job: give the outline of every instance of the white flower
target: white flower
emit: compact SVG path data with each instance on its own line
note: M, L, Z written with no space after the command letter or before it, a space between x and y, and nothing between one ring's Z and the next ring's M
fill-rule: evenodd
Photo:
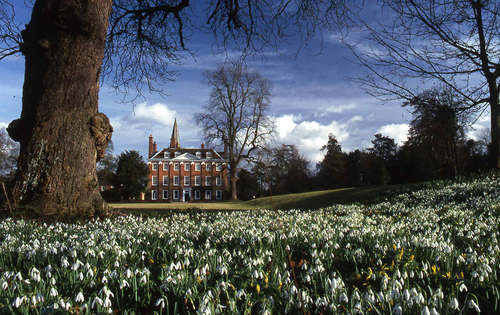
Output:
M103 304L102 298L101 300L100 298L96 296L93 301L92 304L92 306L90 307L94 308L96 304L101 305Z
M340 295L339 300L342 303L346 303L348 302L348 298L346 294L344 292Z
M455 298L457 297L453 297L450 301L449 303L449 307L453 310L458 310L459 308L459 303L457 299Z
M122 289L126 287L130 287L129 283L124 279L120 282L120 289Z
M439 314L435 308L433 306L430 311L430 314L433 315L439 315Z
M467 292L468 291L466 285L462 282L459 287L459 291L461 292L465 292L463 291Z
M398 304L396 304L393 308L392 313L395 315L402 315L403 311L402 312L402 307Z
M126 272L126 276L127 278L131 278L133 274L131 270L129 269L127 269Z
M479 307L473 299L469 300L468 306L470 309L474 309L477 313L480 313L480 309Z
M146 275L143 275L140 279L140 283L145 284L147 283L147 280Z
M111 305L111 301L108 296L107 296L104 301L103 306L106 307L111 307L112 303Z
M163 298L160 298L156 301L155 306L159 306L162 310L165 306L165 302Z
M20 297L16 297L12 304L13 307L18 308L20 308L18 307L22 304L23 300Z
M3 291L7 290L8 286L8 284L5 280L2 284L2 290L5 290Z
M79 303L80 302L84 302L84 296L82 292L80 291L75 298L75 302Z
M430 315L430 312L427 306L424 306L424 307L421 312L421 315Z
M102 282L104 284L108 282L107 278L108 277L104 276L103 275L101 283Z
M50 291L49 295L50 293L50 296L54 297L58 296L58 294L57 290L53 287L51 287Z

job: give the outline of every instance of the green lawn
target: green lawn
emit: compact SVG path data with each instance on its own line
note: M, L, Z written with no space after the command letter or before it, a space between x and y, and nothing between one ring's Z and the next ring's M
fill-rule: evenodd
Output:
M392 185L388 186L356 187L291 194L279 195L259 198L247 201L229 201L205 203L118 203L110 205L115 209L125 210L127 212L139 213L158 214L167 210L191 210L195 209L200 210L250 210L262 208L271 209L316 209L338 203L351 203L358 202L365 203L379 200L396 191L400 191L403 186L397 185Z

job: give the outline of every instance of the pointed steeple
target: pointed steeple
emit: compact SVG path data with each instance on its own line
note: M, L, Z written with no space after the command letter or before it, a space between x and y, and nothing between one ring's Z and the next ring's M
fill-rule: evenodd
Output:
M180 148L179 136L177 123L175 117L174 124L172 134L170 142L170 148Z

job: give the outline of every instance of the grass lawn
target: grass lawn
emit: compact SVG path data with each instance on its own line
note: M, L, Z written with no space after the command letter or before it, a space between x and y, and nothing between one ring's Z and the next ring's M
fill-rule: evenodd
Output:
M259 198L247 201L228 201L205 203L183 203L179 202L169 203L116 203L110 205L115 209L124 210L128 212L146 214L160 214L166 210L250 210L262 208L269 209L280 209L284 210L293 209L317 209L339 203L352 203L357 202L366 203L378 201L395 192L407 186L395 185L388 185L386 186L360 187L346 188L290 194L279 195Z

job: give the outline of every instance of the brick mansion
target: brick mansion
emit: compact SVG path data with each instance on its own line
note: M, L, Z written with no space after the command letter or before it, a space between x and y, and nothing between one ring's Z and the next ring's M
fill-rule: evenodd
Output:
M146 198L152 201L165 202L212 201L225 199L225 191L228 186L227 171L227 163L220 153L201 144L201 148L183 148L180 146L178 126L175 119L170 142L170 146L159 151L152 135L149 136L149 151L147 164L149 169L148 184L147 188L148 192Z

